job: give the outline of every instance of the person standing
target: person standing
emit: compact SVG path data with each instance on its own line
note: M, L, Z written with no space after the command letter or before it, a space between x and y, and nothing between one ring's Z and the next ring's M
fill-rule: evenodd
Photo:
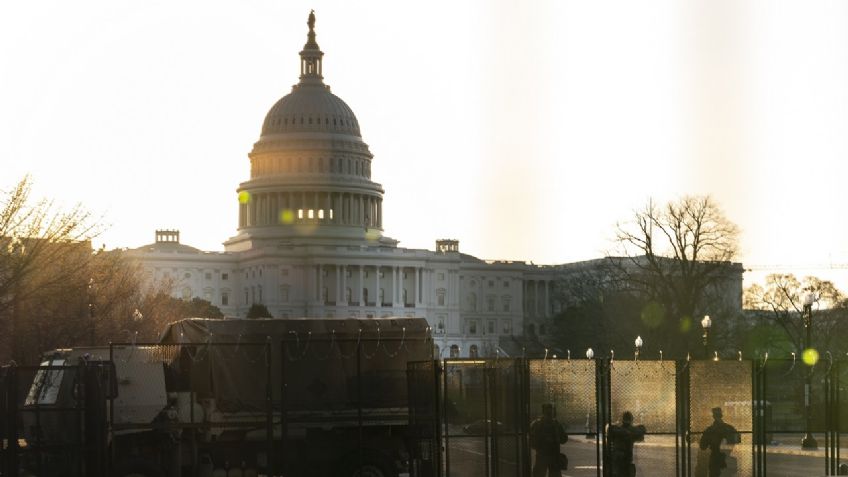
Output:
M536 451L536 460L532 472L532 477L546 477L560 477L562 469L560 463L560 445L568 441L568 437L564 428L554 416L554 406L550 403L544 403L542 407L542 416L532 422L529 431L531 448Z
M710 449L708 472L709 477L716 477L720 476L721 470L727 467L726 459L727 455L721 451L721 441L725 440L730 444L734 444L740 442L738 431L731 425L724 422L721 407L712 408L712 413L714 422L704 430L700 440L700 446L701 450Z
M643 441L646 430L644 425L633 426L633 416L631 412L625 411L622 416L621 425L611 425L608 430L608 436L610 443L611 465L611 475L614 477L635 477L636 471L633 461L633 450L634 442Z

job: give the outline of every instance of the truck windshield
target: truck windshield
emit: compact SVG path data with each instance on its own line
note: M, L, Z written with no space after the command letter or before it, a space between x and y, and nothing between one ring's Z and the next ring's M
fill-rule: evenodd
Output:
M48 361L42 361L40 368L37 372L24 404L28 406L37 404L41 405L48 404L55 404L58 398L59 391L64 373L65 359L56 359Z

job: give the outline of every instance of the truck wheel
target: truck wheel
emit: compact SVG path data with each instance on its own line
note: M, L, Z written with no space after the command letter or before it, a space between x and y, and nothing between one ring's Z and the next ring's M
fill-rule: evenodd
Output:
M122 462L117 465L113 474L114 477L164 477L164 474L158 465L142 459L134 459Z

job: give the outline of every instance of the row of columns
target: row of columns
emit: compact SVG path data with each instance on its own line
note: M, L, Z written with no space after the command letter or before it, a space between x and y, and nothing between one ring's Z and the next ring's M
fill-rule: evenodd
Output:
M423 292L422 267L383 266L377 265L331 265L319 264L314 266L316 276L314 300L319 303L324 301L323 291L327 287L328 293L325 299L329 302L333 297L335 303L342 306L357 302L361 306L372 306L368 303L373 303L375 307L388 306L392 307L411 305L417 307L422 304ZM403 271L414 271L411 286L412 296L403 297L404 283ZM324 281L324 271L330 279L330 269L334 272L333 276L335 292L335 297L329 296L329 285ZM349 286L347 272L349 271L358 273L358 281L351 280L351 285L356 285L355 289ZM383 288L391 295L380 297L381 281L383 282ZM373 280L365 278L365 271L371 271L375 274ZM391 270L391 277L380 277L380 271L386 272ZM347 296L347 288L351 288L351 296ZM369 289L369 295L365 296L365 288ZM373 289L367 285L374 283Z
M525 302L525 312L533 316L549 317L551 313L551 289L553 282L549 280L525 280L524 290Z
M363 159L331 158L293 158L260 156L252 159L251 164L251 178L261 177L271 175L295 173L319 173L344 174L366 178L370 178L370 161ZM326 122L330 120L325 118ZM320 123L320 118L317 118Z
M283 224L282 212L287 209L291 211L294 223L304 221L344 225L352 225L382 228L382 199L371 195L341 192L281 192L252 194L246 203L239 205L239 228Z

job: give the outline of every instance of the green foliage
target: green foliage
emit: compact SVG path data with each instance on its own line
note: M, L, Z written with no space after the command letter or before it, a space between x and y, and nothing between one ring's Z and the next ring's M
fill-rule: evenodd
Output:
M273 317L267 307L263 304L254 303L250 308L247 313L247 318L251 319L258 318L271 318Z

